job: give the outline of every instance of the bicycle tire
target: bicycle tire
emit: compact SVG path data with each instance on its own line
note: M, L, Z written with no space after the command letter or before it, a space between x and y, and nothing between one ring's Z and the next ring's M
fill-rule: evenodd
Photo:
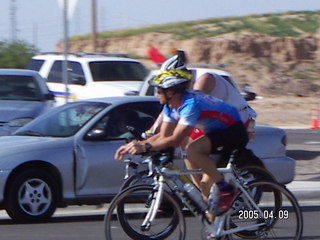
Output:
M294 195L284 186L278 183L271 181L255 181L248 184L248 189L258 189L261 194L255 201L262 211L263 216L258 215L255 209L249 204L244 205L242 209L237 213L239 214L228 215L225 225L227 229L233 229L237 227L250 226L250 224L264 223L264 225L250 230L243 230L227 236L227 239L231 240L242 239L254 239L266 237L269 239L288 239L299 240L302 238L303 226L303 219L300 207ZM237 197L241 197L241 192ZM243 216L245 212L247 215Z
M259 180L260 181L272 181L276 182L276 180L275 178L269 171L262 167L253 165L250 165L240 168L240 174L243 178L244 177L247 182L255 181ZM250 175L252 175L251 177L250 179Z
M154 188L150 185L138 185L127 188L121 192L113 199L105 216L104 222L105 228L105 236L107 240L117 239L121 239L121 235L125 240L129 237L132 239L141 240L154 239L152 240L165 239L178 239L182 240L185 239L186 231L185 221L182 210L174 197L168 192L164 191L162 197L166 204L171 204L170 211L158 210L155 218L150 228L146 229L141 224L145 217L153 200Z
M128 178L125 181L122 185L120 189L120 191L121 191L129 187L136 185L141 185L152 184L153 182L153 174L152 176L148 176L149 172L148 170L143 170L141 171L136 173L132 175Z

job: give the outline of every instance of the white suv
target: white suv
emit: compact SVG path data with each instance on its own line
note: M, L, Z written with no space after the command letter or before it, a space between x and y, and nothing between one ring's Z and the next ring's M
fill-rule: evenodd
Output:
M63 76L62 70L63 68L64 55L60 53L48 53L34 56L26 68L40 72L41 76L45 78L50 89L54 93L58 105L66 103L66 97L70 101L99 97L133 95L137 95L143 80L147 76L149 72L139 61L125 57L125 54L110 54L90 53L68 54L68 92L62 76Z
M240 87L230 74L228 72L217 69L199 68L189 68L187 69L193 70L197 70L197 73L200 75L207 72L212 73L218 74L231 84L234 87L242 94L246 101L250 101L255 99L256 97L256 93L252 92L251 92L249 88L240 89ZM151 71L147 78L145 80L140 89L139 94L141 96L154 96L155 92L154 87L149 85L149 80L153 78L154 76L160 72L160 70L155 70Z

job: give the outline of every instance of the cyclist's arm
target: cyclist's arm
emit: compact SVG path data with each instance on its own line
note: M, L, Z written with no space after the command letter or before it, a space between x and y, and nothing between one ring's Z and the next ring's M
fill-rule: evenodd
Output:
M189 135L189 134L194 128L186 125L178 124L174 129L175 123L164 122L162 127L160 133L153 137L153 139L148 139L142 142L134 141L122 146L116 151L115 158L117 160L121 160L125 154L136 154L140 153L144 151L144 144L149 143L153 146L148 150L154 151L163 149L169 147L178 147L185 137ZM168 135L171 131L172 135ZM175 130L172 132L172 128Z
M148 139L144 142L148 142L152 145L152 149L150 150L160 150L164 148L171 147L178 147L184 139L184 138L188 136L193 129L193 127L181 124L177 124L173 123L163 122L160 133L158 134L157 138L152 139Z
M202 74L198 79L197 78L193 86L193 90L200 90L207 94L209 94L212 92L216 85L216 81L213 75L208 73L204 73L206 74Z
M165 122L163 123L161 123L161 127L158 133L157 133L150 137L145 140L141 141L142 145L143 144L147 142L151 144L151 143L156 141L162 137L164 136L168 136L172 135L173 132L175 127L176 127L177 123ZM162 127L162 132L161 130Z

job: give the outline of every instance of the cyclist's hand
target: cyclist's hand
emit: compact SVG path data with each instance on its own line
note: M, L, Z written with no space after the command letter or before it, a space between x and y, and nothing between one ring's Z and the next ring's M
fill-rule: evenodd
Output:
M121 160L125 154L138 154L143 152L143 144L140 144L142 143L137 141L133 141L129 143L120 147L116 152L115 157L116 160Z
M114 157L117 161L120 161L127 152L126 149L126 145L124 145L119 148L117 150Z

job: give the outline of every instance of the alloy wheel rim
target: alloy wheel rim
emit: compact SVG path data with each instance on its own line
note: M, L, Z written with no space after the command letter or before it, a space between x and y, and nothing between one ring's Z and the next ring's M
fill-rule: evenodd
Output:
M50 188L46 182L41 179L35 178L31 179L29 179L22 184L18 192L18 202L20 207L23 211L29 215L36 216L40 215L46 212L50 206L52 201L52 193Z

